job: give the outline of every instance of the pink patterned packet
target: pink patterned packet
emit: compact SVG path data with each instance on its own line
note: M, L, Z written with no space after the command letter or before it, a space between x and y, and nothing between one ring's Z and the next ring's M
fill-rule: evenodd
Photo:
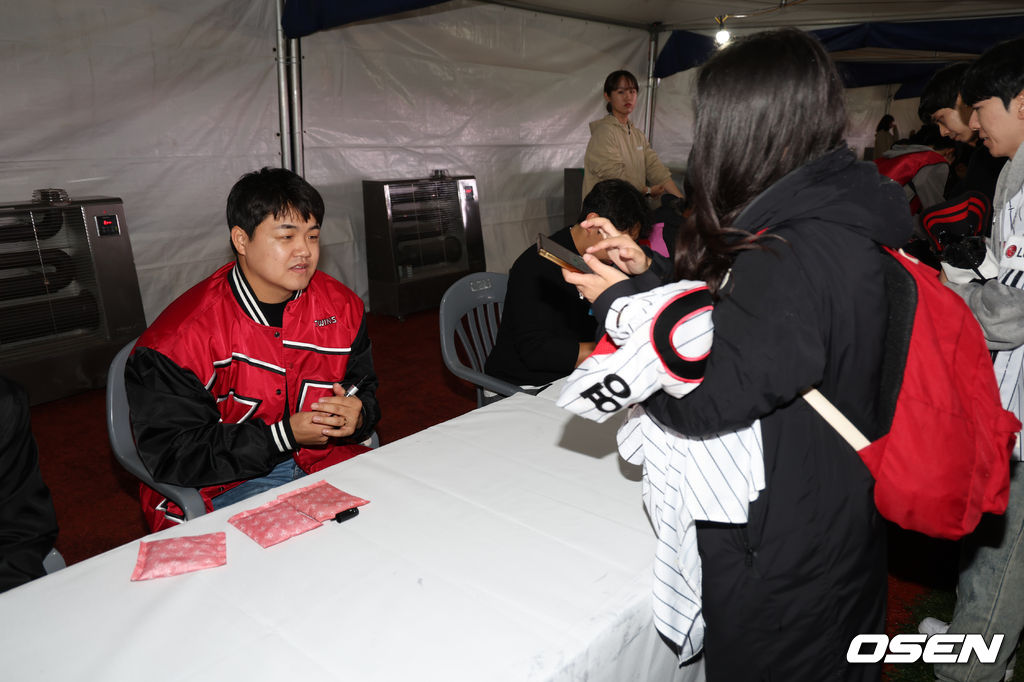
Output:
M226 533L222 531L198 536L183 537L140 543L136 565L131 577L131 582L172 576L219 566L226 564Z
M367 504L369 501L347 493L322 480L315 483L285 494L279 495L277 499L290 505L300 512L321 522L327 521L340 512Z
M233 525L265 548L279 543L290 538L321 526L319 522L279 500L274 500L255 508L244 511L229 518L229 523Z

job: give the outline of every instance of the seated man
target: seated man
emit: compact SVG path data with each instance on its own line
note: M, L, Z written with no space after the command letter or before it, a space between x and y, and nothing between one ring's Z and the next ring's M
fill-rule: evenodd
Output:
M43 560L53 547L58 533L57 519L49 491L42 479L38 465L38 450L31 431L28 399L23 387L0 376L0 593L44 575Z
M316 272L324 207L320 194L302 178L288 170L266 168L243 176L231 190L227 202L227 219L235 258L174 301L140 337L126 367L126 382L134 435L144 463L157 481L199 488L208 510L219 508L349 458L367 449L358 443L369 436L381 416L375 396L377 384L361 300L352 291L328 275ZM146 519L154 531L173 523L178 510L155 491L143 485L141 496Z
M486 374L529 388L542 386L571 373L595 348L597 327L588 302L582 299L574 286L565 282L559 266L539 256L535 246L529 246L517 259L510 270L501 323L496 341L485 365ZM623 180L612 179L598 182L584 200L578 222L551 235L552 240L580 255L591 245L602 239L596 230L585 230L579 223L590 218L605 217L617 228L629 233L635 239L646 236L649 229L647 208L639 191Z

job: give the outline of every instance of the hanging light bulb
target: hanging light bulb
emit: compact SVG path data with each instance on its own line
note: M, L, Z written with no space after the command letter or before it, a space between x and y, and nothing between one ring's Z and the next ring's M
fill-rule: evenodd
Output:
M730 32L725 27L725 22L727 18L727 15L719 16L714 18L718 24L719 29L715 35L715 41L717 45L722 46L726 44L730 39Z

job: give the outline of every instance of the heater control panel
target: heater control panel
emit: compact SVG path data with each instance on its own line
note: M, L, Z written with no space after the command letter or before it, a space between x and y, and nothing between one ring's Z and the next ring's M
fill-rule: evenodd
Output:
M116 214L103 214L94 216L98 236L102 237L107 236L115 236L120 234L120 228L118 218Z

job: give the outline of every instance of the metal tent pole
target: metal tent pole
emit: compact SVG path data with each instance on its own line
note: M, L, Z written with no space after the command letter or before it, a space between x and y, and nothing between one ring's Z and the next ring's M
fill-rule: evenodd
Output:
M288 63L290 94L291 130L292 142L291 147L292 155L292 170L301 176L305 175L304 155L301 62L301 45L299 39L290 39L288 43Z
M278 89L279 119L279 133L281 148L281 168L293 169L291 119L289 111L289 97L286 46L286 41L281 24L284 0L276 0L276 57Z
M645 92L645 130L648 142L653 148L654 129L653 131L656 81L654 74L654 69L657 52L658 38L661 28L661 24L653 24L649 30L648 66L647 71L647 86Z

